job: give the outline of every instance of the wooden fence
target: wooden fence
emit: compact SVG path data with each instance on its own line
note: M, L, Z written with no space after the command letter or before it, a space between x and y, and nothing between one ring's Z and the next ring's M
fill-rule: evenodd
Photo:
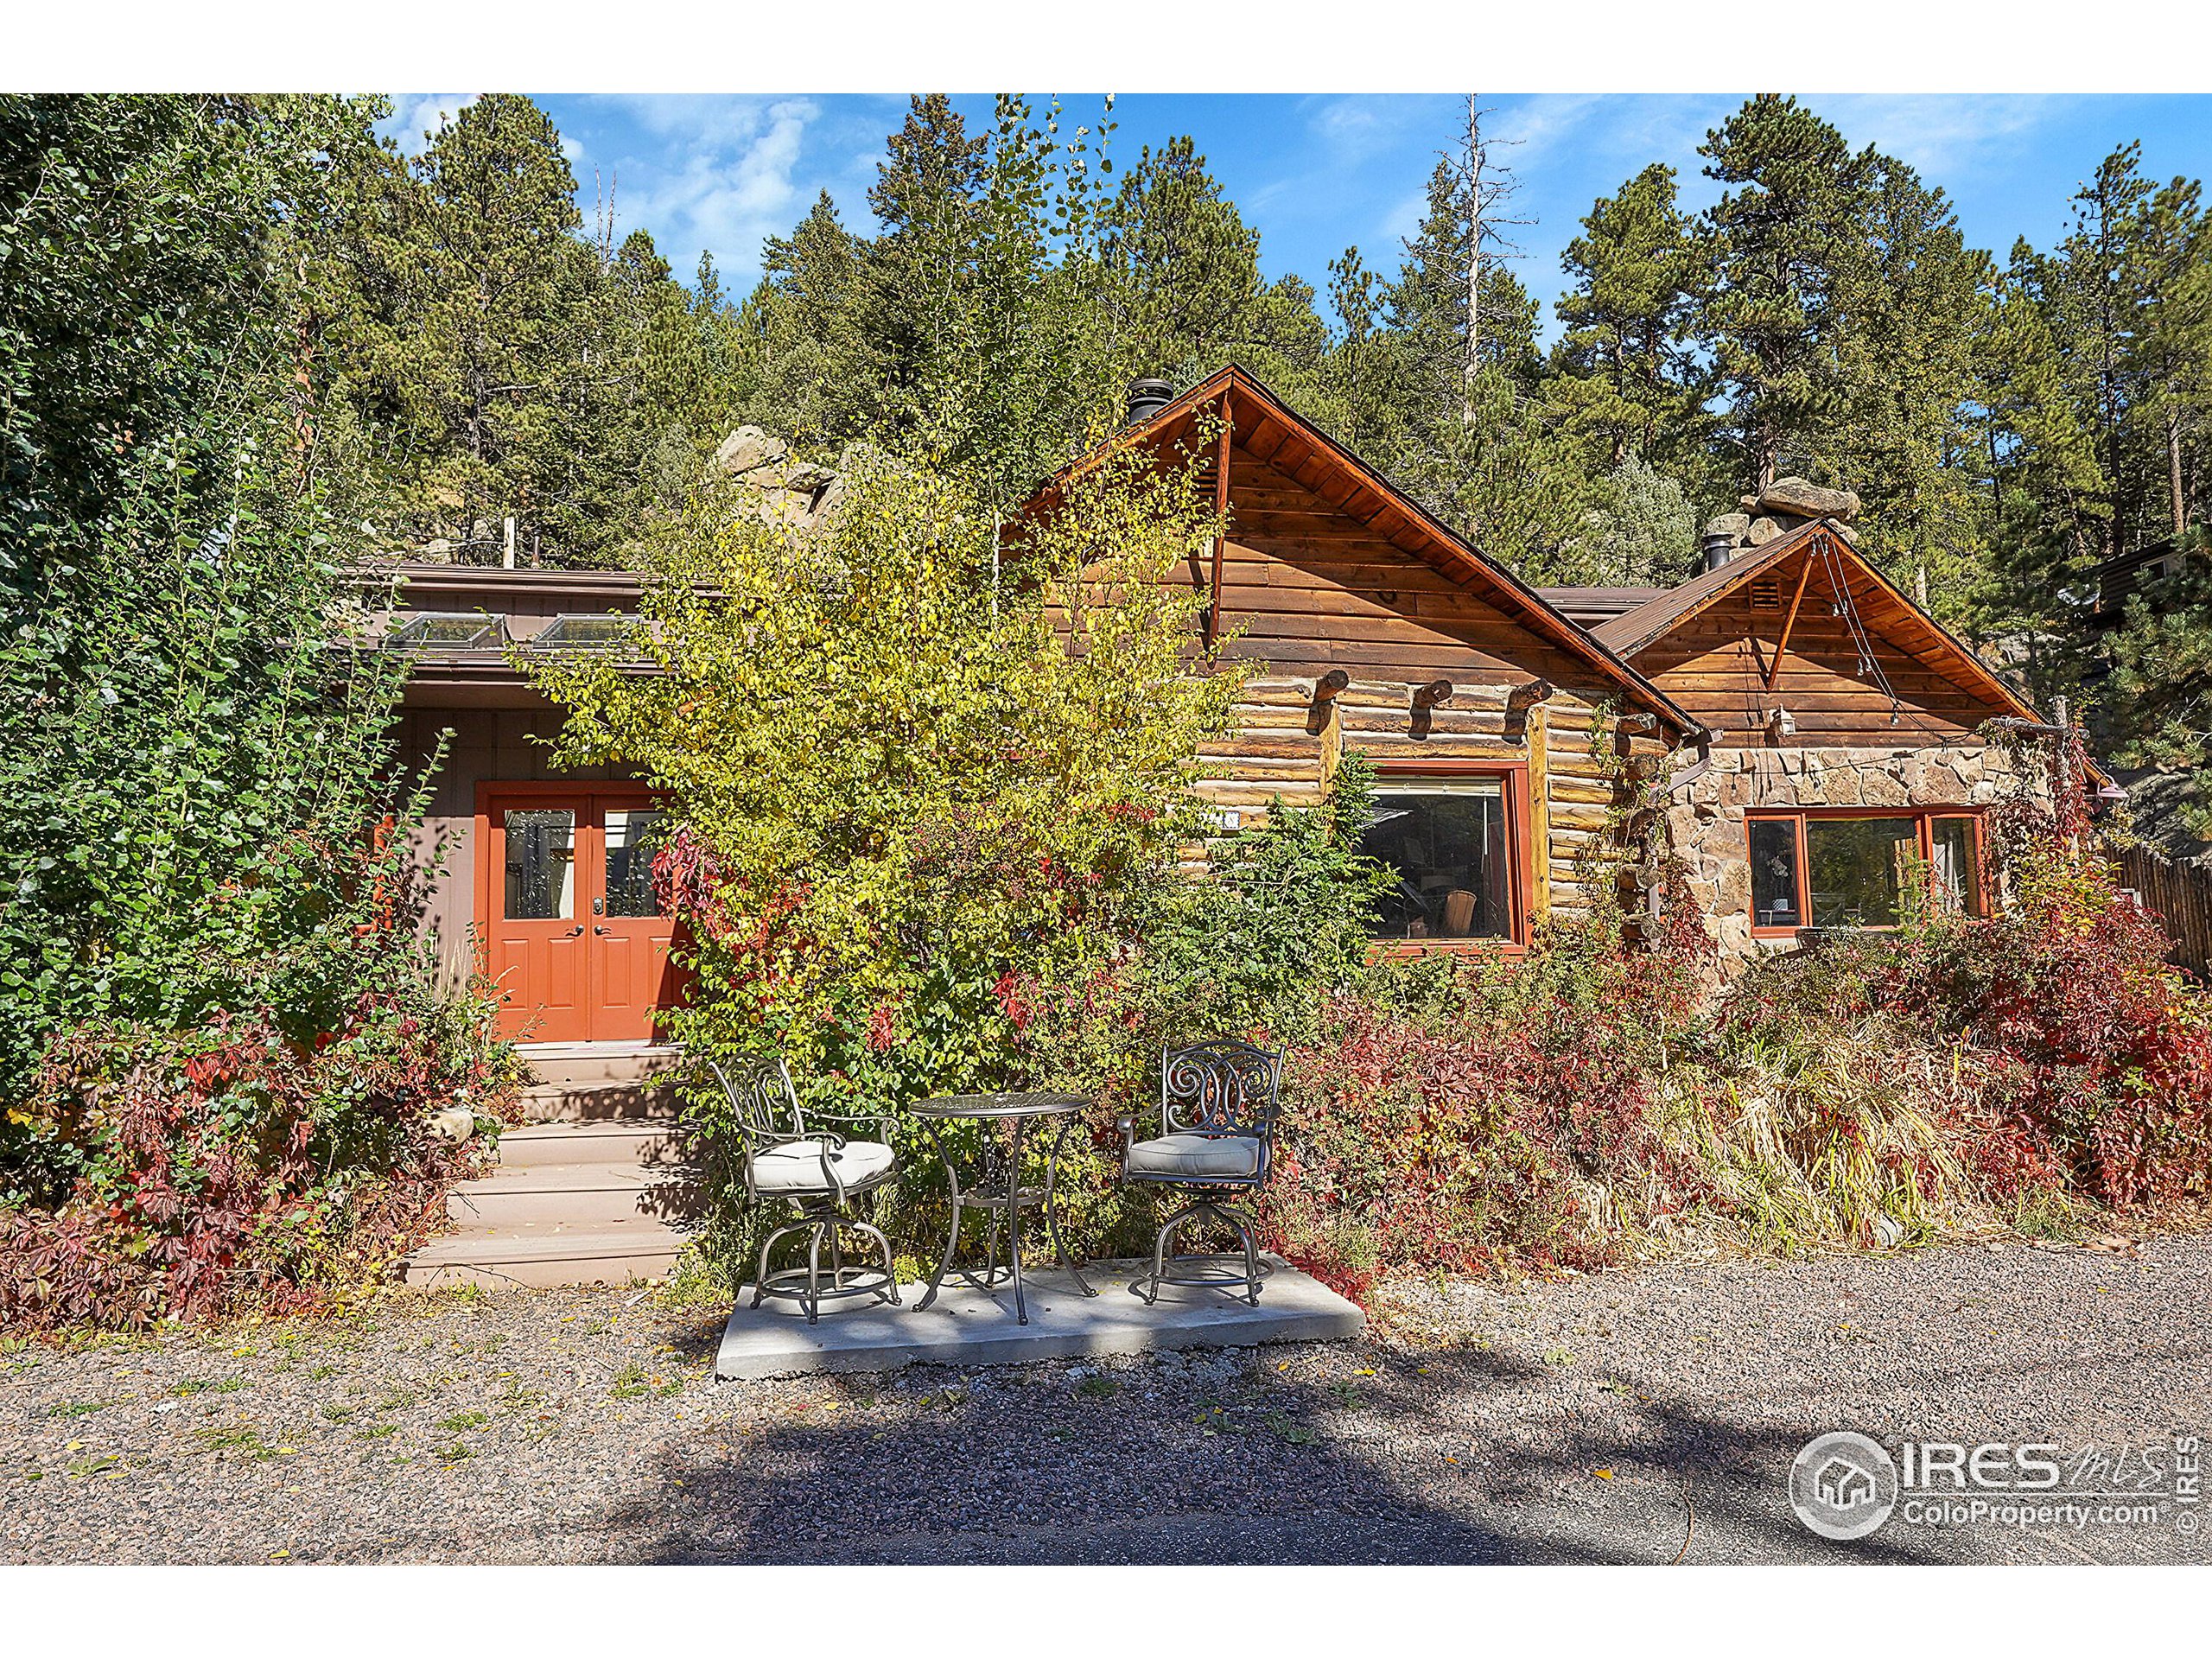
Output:
M2212 978L2212 869L2198 863L2174 861L2146 846L2138 845L2120 855L2123 884L2138 891L2144 906L2159 916L2175 943L2170 959L2201 979Z

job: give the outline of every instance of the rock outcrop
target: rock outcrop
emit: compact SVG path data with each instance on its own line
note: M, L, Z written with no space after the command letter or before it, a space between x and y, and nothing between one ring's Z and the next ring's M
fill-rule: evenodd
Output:
M843 493L843 474L834 469L791 455L788 443L758 426L746 425L734 429L718 448L709 465L710 476L725 479L755 512L771 522L805 529L818 528L835 514Z
M1856 493L1818 486L1802 478L1792 476L1777 480L1764 491L1739 498L1740 512L1716 515L1705 524L1702 537L1708 550L1725 538L1730 555L1760 547L1817 518L1829 518L1845 538L1856 545L1857 535L1849 526L1862 505Z

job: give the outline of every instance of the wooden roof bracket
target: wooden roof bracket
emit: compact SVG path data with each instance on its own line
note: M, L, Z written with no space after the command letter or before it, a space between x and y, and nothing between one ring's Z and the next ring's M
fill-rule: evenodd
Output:
M1220 639L1227 516L1230 504L1230 475L1232 419L1231 401L1225 389L1221 400L1221 429L1217 448L1215 508L1217 524L1211 551L1210 595L1206 613L1205 644L1211 651Z
M1774 690L1796 618L1799 612L1812 566L1812 561L1808 554L1802 563L1800 578L1795 590L1771 658L1765 670L1764 683L1769 692Z

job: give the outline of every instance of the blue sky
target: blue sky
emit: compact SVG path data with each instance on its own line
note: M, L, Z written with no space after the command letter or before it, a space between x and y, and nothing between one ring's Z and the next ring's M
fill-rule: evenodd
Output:
M761 239L787 230L827 188L849 225L868 223L865 195L887 135L903 119L905 99L874 95L541 95L568 142L588 219L595 188L613 183L619 228L645 227L680 275L689 276L702 249L711 249L729 287L741 295L757 277ZM1291 271L1325 288L1327 261L1357 243L1372 267L1395 269L1398 240L1414 226L1427 174L1462 117L1458 98L1426 95L1154 94L1117 98L1114 154L1133 162L1142 146L1188 132L1262 238L1262 264L1271 276ZM2019 234L2045 246L2064 232L2071 192L2116 143L2140 137L2152 177L2212 173L2212 97L1868 94L1807 99L1855 144L1872 143L1906 160L1953 197L1969 240L2003 255ZM1693 208L1718 193L1701 175L1695 147L1745 95L1499 95L1490 126L1521 180L1518 275L1548 304L1560 289L1559 255L1593 201L1654 159L1674 165ZM408 149L467 94L400 94L388 127ZM1101 100L1095 95L1062 95L1070 125L1096 120ZM990 99L956 99L975 125L988 124Z

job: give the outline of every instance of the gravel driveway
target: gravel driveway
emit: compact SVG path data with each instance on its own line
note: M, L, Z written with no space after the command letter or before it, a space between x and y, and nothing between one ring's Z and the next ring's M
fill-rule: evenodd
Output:
M2133 1257L2011 1245L1789 1263L1738 1262L1526 1284L1402 1289L1376 1340L1234 1354L720 1386L709 1376L717 1318L659 1312L635 1290L394 1296L345 1319L0 1354L0 1558L16 1561L843 1561L2201 1560L2204 1540L2156 1527L1885 1529L1857 1545L1825 1544L1791 1518L1783 1473L1808 1437L1847 1427L1887 1439L2144 1444L2212 1427L2212 1238L2152 1239Z

